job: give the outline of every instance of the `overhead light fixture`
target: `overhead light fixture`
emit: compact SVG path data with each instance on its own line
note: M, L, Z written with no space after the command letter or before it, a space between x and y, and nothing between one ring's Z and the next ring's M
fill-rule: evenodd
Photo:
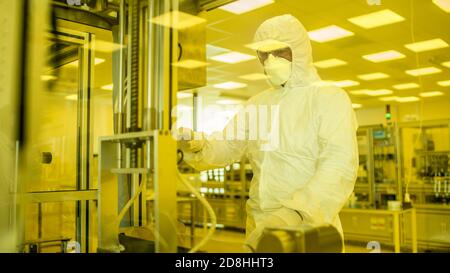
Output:
M354 90L350 91L349 90L350 94L357 95L366 95L368 91L371 91L368 89L361 89L357 90Z
M449 47L448 43L441 39L437 38L438 39L434 39L413 43L404 45L406 48L414 52L421 52L438 49L443 48Z
M391 77L387 74L379 72L375 73L374 73L358 75L357 77L363 80L368 81L387 78Z
M56 76L52 75L41 75L40 77L42 81L47 81L56 80L57 78Z
M196 60L191 59L187 59L187 60L180 61L172 64L174 65L174 66L187 69L194 69L204 67L209 65L209 63L204 62Z
M351 94L356 95L362 95L377 96L388 95L394 93L390 90L386 89L374 90L366 89L362 89L360 90L356 90L350 91Z
M230 50L225 48L220 47L207 44L206 47L206 55L208 59L216 55L222 54L228 52L230 52Z
M69 95L65 96L66 101L67 100L76 101L78 100L78 95L76 94L71 94L73 95Z
M416 83L404 83L402 84L398 84L391 86L395 89L400 90L411 89L420 87L420 85Z
M111 83L112 84L105 85L101 87L102 90L106 90L111 91L113 90L113 84Z
M361 104L353 103L352 102L352 107L355 109L361 108L363 106Z
M377 90L368 90L366 93L366 95L373 96L379 96L388 95L393 93L393 91L386 89L381 89Z
M344 61L339 59L333 58L331 59L330 59L319 61L313 63L316 67L321 68L328 68L340 66L345 65L348 63Z
M450 61L445 62L441 63L441 65L446 67L450 68Z
M419 96L424 97L431 97L440 96L444 95L444 93L439 91L432 91L428 92L423 92L419 94Z
M450 13L450 0L433 0L432 2L437 6L444 11L448 13Z
M446 86L450 86L450 80L444 80L446 81L441 81L437 82L438 85L446 87Z
M222 99L224 100L220 100L216 101L217 104L224 105L234 105L241 104L242 102L241 100L227 99Z
M317 42L322 43L339 39L351 36L355 34L352 32L335 25L331 25L326 27L307 32L309 33L308 34L310 39Z
M189 28L197 25L202 24L207 22L207 20L203 18L179 11L171 11L150 19L150 23L151 22L155 24L179 30Z
M193 94L191 93L182 92L178 92L177 94L177 98L180 99L189 98L193 97Z
M397 100L395 101L402 103L406 102L410 102L419 101L420 99L420 98L413 96L409 96L411 97L401 97L397 98Z
M256 58L255 56L242 53L238 52L228 52L230 53L226 53L214 56L209 59L211 59L215 61L227 63L231 64L238 63L254 59Z
M442 70L438 68L434 67L426 67L417 69L409 70L408 70L404 73L406 73L413 76L421 76L433 74L438 73L440 73Z
M233 89L243 88L247 86L247 84L238 82L228 81L230 82L226 82L218 84L213 85L215 88L224 89L228 90Z
M275 50L285 48L290 46L286 43L271 39L267 39L265 40L264 40L248 44L245 45L246 47L256 51L256 50L266 52L274 51Z
M382 97L378 99L381 101L395 101L400 97L396 96L390 96L388 97Z
M235 14L241 14L260 8L268 5L274 3L274 1L272 0L238 0L220 7L218 8Z
M260 73L253 73L251 74L250 74L239 76L240 79L249 80L251 81L262 80L268 79L268 76L264 74Z
M405 18L394 12L388 9L383 10L367 14L350 18L347 20L354 24L366 29L369 29L378 27L395 23L400 22L405 20Z
M333 81L333 84L336 86L343 88L343 87L347 87L356 86L360 84L359 82L351 80L343 80L341 81Z
M363 58L372 62L377 63L394 60L403 58L407 57L405 55L397 51L393 50L389 50L387 51L386 51L370 54L362 56Z

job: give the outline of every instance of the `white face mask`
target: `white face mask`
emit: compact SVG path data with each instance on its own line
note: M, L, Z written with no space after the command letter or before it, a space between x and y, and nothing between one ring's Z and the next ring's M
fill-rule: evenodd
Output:
M290 77L292 68L292 63L284 58L280 57L276 57L269 53L268 59L264 63L264 68L266 73L269 77L269 81L275 86L280 86L286 83Z

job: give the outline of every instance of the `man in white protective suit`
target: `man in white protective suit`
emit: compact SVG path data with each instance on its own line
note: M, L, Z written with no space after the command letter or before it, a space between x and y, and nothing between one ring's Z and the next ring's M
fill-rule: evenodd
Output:
M178 136L185 136L178 143L187 163L199 170L226 166L241 159L246 154L252 166L253 173L247 205L246 244L254 250L265 227L273 226L294 227L304 223L316 225L329 224L335 226L342 235L342 229L338 214L353 191L358 167L358 157L356 133L357 123L350 99L345 91L333 85L325 85L320 79L313 65L311 44L306 30L296 18L290 15L282 15L267 20L260 25L256 32L253 45L273 88L260 93L248 100L245 105L247 109L238 113L228 124L223 131L203 139L203 135L184 128L178 131ZM261 125L262 116L271 118L269 131L265 139L248 137L252 134L250 127L256 124ZM239 115L249 114L248 107L268 106L270 110L266 114L250 115L245 128L235 124L240 120Z

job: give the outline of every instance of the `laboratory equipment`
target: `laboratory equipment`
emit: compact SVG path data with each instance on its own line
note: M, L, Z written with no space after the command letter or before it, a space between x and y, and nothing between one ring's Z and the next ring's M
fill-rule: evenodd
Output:
M267 228L264 230L261 238L257 245L256 252L261 253L267 252L270 253L340 253L343 249L343 242L340 234L335 227L330 225L318 226L304 224L298 227L277 227Z

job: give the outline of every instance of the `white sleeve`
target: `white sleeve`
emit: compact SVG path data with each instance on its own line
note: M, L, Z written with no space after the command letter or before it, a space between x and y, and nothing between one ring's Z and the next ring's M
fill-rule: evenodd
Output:
M201 151L194 153L188 153L184 155L184 159L189 165L198 170L202 170L215 168L224 167L240 160L245 152L247 147L247 142L244 137L237 137L240 136L245 136L244 128L237 126L237 115L231 119L223 131L214 133L207 138Z

